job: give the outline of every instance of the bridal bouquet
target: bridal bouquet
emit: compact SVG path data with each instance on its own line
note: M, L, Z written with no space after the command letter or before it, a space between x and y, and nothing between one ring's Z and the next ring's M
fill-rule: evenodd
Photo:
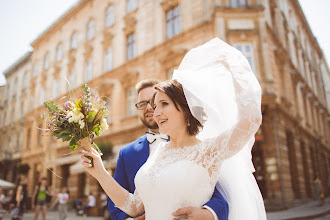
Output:
M54 136L63 141L70 141L69 146L73 151L79 146L80 146L89 151L93 148L101 155L103 154L93 140L94 135L100 136L102 132L108 129L108 125L105 117L109 114L109 112L106 107L106 102L90 93L90 89L86 84L82 84L85 94L81 98L74 101L71 100L66 102L63 107L57 104L53 101L48 102L44 102L45 107L49 110L49 113L42 116L43 118L47 118L46 124L47 130ZM92 158L90 158L92 162Z

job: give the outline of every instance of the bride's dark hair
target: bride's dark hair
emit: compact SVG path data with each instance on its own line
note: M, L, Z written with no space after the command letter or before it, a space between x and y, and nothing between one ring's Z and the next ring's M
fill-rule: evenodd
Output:
M183 89L181 84L175 80L167 80L156 85L155 88L157 90L165 93L173 102L177 110L180 111L178 107L178 105L180 106L183 112L186 123L186 127L188 135L195 135L199 133L200 129L202 129L203 125L193 116L190 110L186 99L184 93ZM154 102L155 96L157 92L153 95L153 97L151 101L152 107Z

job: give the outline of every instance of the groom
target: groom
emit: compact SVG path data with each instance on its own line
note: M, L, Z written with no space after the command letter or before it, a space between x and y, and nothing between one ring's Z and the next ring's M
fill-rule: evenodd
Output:
M150 147L156 145L162 141L167 141L168 136L159 134L157 125L153 118L153 109L150 104L153 95L156 91L153 87L161 81L152 79L148 79L140 82L135 86L138 94L138 103L135 105L138 111L138 114L142 122L150 130L146 134L121 149L119 155L115 172L114 179L123 187L131 193L134 193L135 189L134 179L136 174L139 169L146 161L149 155ZM186 215L189 219L208 220L206 219L215 220L228 220L228 205L220 193L215 189L214 193L210 201L206 203L203 207L188 207L179 209L173 213L173 217L182 215ZM108 197L108 210L112 220L117 220L132 219L125 213L116 207L112 201ZM135 220L144 220L145 215L135 218Z

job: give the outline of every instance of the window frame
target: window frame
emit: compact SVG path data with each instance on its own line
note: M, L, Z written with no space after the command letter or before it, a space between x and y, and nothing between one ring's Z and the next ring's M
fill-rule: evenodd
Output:
M90 40L94 38L95 36L95 23L94 19L93 19L89 21L87 25L87 40Z
M127 36L127 60L130 60L136 57L136 47L135 32L132 33Z
M242 53L243 55L248 61L251 68L255 75L256 73L256 69L254 53L254 48L252 43L250 42L237 42L233 44L233 48L234 47ZM250 51L246 51L246 46L248 46L250 47ZM240 46L245 49L243 49L241 50L237 47Z
M181 23L180 13L180 9L178 5L175 6L166 11L166 38L169 39L181 33L182 32Z
M105 27L109 27L113 25L115 22L114 10L114 6L112 5L111 5L106 9L105 14Z
M132 117L136 115L135 103L136 101L136 92L134 86L133 86L126 88L126 116L128 117Z

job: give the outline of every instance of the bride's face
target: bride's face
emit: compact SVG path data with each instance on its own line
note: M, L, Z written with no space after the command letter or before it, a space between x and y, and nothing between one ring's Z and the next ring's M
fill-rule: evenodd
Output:
M173 102L164 92L158 91L155 97L154 102L154 116L153 114L154 119L158 125L159 127L159 132L174 137L178 132L182 133L181 132L186 130L186 126L183 112L179 105L177 105L180 111L176 108Z

